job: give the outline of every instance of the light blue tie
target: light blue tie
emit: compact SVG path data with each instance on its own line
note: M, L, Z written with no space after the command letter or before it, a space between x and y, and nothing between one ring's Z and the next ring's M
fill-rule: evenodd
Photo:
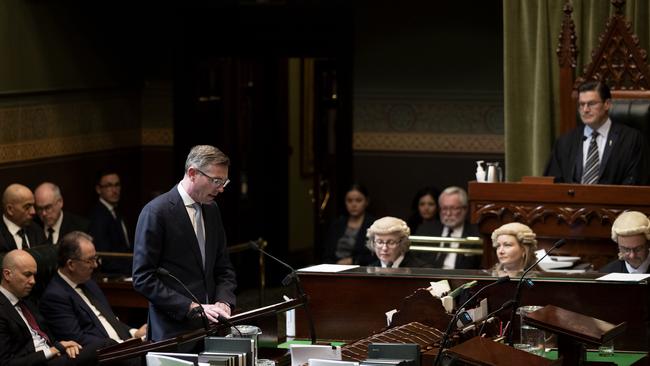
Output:
M192 205L195 211L194 216L194 220L196 227L196 234L199 247L201 254L203 267L205 267L205 238L202 214L201 204L196 202Z

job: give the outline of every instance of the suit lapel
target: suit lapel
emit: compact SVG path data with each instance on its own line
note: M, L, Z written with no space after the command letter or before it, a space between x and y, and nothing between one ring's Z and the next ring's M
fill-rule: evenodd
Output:
M4 222L4 220L1 220L0 225L0 232L4 238L9 250L17 249L17 245L12 235Z
M602 161L599 168L599 177L602 177L608 161L611 154L612 149L614 149L618 143L620 135L620 126L617 124L611 123L611 127L606 140L605 141L605 147L603 155Z
M31 338L31 334L25 323L14 306L12 306L8 299L4 295L0 293L0 306L2 309L8 316L17 326L21 330L23 338L26 337ZM30 343L32 346L33 348L33 343Z
M582 178L583 170L583 155L584 133L584 124L581 124L577 131L576 136L574 136L575 140L574 146L575 150L572 158L574 162L571 176L575 182L580 183Z
M99 328L106 337L109 337L103 326L97 317L94 312L75 290L63 280L57 272L53 280L58 284L73 300L83 311L87 313L88 318L92 320L98 330Z

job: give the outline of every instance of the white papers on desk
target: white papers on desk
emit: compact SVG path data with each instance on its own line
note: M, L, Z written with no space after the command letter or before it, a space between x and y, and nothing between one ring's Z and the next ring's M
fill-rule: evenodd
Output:
M339 346L315 345L305 345L293 344L290 346L291 360L291 366L300 366L308 363L309 359L342 360L341 349Z
M322 264L299 269L298 272L326 272L330 273L335 272L341 272L346 270L356 268L360 265L349 265L327 264Z
M429 290L431 294L435 297L440 298L451 290L450 286L447 280L439 280L441 281L434 282L430 282L430 286Z
M538 264L542 270L546 271L554 269L563 268L568 268L573 266L575 262L581 258L579 257L553 256L548 256L543 259ZM535 251L535 253L537 258L542 258L547 252L543 249Z
M610 281L631 282L638 282L650 277L650 274L636 273L611 273L595 279L597 280L606 281Z

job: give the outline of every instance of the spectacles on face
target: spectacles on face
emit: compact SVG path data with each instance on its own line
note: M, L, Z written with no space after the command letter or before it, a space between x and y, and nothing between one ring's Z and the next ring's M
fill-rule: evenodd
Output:
M647 245L642 245L634 248L630 248L621 246L618 247L620 253L627 255L634 253L635 255L639 255L648 250Z
M466 207L464 206L441 206L440 209L441 212L448 212L459 213Z
M34 206L36 212L46 212L50 211L55 207L53 206L59 202L58 200L53 203L42 206Z
M374 241L374 245L377 247L386 246L390 248L395 248L396 246L400 244L401 240L400 241L390 240L386 240L386 241L375 239Z
M585 109L586 106L589 109L591 109L604 102L600 101L590 101L588 102L582 102L578 103L578 106L579 110Z
M74 258L72 260L83 262L86 264L91 265L98 262L98 261L100 257L97 255L94 256L86 259Z
M199 173L209 179L212 183L218 187L226 187L230 181L227 177L226 179L212 177L208 175L199 169L195 168Z

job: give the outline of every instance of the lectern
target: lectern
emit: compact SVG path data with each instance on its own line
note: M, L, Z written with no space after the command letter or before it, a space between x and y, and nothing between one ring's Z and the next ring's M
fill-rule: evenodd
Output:
M591 317L551 305L547 305L541 309L524 316L523 321L545 331L556 333L558 337L558 355L563 360L562 365L566 366L583 365L586 360L586 353L585 344L590 345L597 346L610 341L625 331L626 327L625 322L616 325Z
M479 366L523 365L532 366L542 366L561 365L560 360L551 360L492 341L492 340L477 336L467 341L445 351L443 355L443 365L447 365L462 366L466 365Z

